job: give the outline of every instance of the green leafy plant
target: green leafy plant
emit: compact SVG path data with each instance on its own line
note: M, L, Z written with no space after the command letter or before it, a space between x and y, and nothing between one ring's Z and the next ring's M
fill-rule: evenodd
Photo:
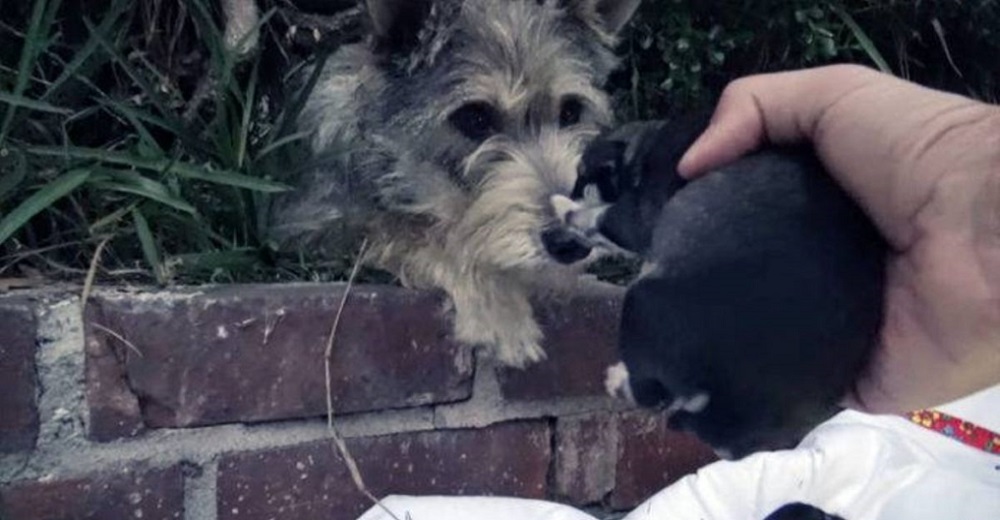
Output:
M946 89L992 101L1000 95L1000 64L995 57L1000 50L1000 1L984 0L969 2L934 2L851 0L711 0L703 2L671 0L644 3L626 43L627 77L617 78L619 104L629 117L654 117L709 105L731 79L751 73L801 68L841 62L861 63L938 88Z
M265 238L261 215L269 197L288 189L275 180L284 165L302 163L297 145L303 136L290 133L293 112L269 105L268 94L261 91L261 54L243 63L224 47L213 3L202 0L135 2L115 0L103 11L78 14L58 0L34 0L21 32L9 24L2 28L4 47L18 49L16 69L3 62L0 99L0 278L18 268L77 278L100 243L109 241L102 275L162 282L303 277L302 265L277 266ZM177 29L175 33L149 33L149 23ZM196 82L176 72L187 65L198 71ZM17 8L0 5L16 17Z

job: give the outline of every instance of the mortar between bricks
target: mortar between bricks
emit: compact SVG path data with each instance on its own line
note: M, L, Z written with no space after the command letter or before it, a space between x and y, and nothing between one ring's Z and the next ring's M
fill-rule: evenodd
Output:
M323 441L327 435L319 413L249 424L237 417L227 424L181 428L155 428L145 424L137 437L98 442L84 437L93 420L85 393L84 319L70 291L45 291L16 298L22 306L26 297L34 314L39 317L39 350L36 356L42 389L38 401L42 422L36 450L0 456L0 500L6 501L16 489L40 480L52 486L69 478L116 475L126 468L157 471L180 467L183 483L185 519L220 519L217 465L226 458L300 447ZM584 374L602 372L606 361L593 352L607 352L606 359L613 358L613 334L599 328L602 314L606 328L614 328L616 294L598 291L573 302L549 302L542 317L557 342L548 347L553 360L526 372L512 372L469 358L468 394L457 401L339 415L337 425L352 442L402 435L426 435L435 432L471 432L534 420L552 421L551 437L564 421L594 416L621 429L632 422L618 419L625 407L602 396L599 378L592 392ZM331 316L318 302L336 299L338 286L295 285L263 288L251 286L158 293L97 291L94 301L104 305L135 301L134 311L142 315L168 315L171 309L185 308L172 326L179 332L192 327L213 340L198 348L216 348L239 337L238 328L227 327L229 338L218 337L219 323L199 312L209 308L224 309L218 315L235 322L249 319L225 305L232 301L253 302L245 306L258 312L281 307L294 314L300 302L309 302L316 315ZM712 457L700 447L665 432L666 443L674 443L692 456L686 462L671 458L669 471L655 471L656 460L623 462L618 459L633 456L619 447L605 456L617 461L614 466L642 464L655 467L638 485L655 489L677 474L687 472ZM541 497L556 498L581 506L624 508L624 491L601 496L595 503L594 494L569 496L547 480ZM431 302L436 296L390 288L372 287L377 296L356 300L363 303L397 297L410 302ZM288 351L277 325L271 333L271 346L279 353ZM117 358L125 368L126 383L134 383L127 363L140 360ZM13 298L0 298L0 310L15 303ZM546 465L560 464L554 451ZM450 368L461 371L462 365L452 359ZM532 378L546 383L529 388ZM150 405L143 398L137 400L139 408ZM582 347L591 355L577 356ZM586 346L587 338L602 338ZM618 432L625 438L632 434L626 430ZM573 309L589 309L581 316ZM553 437L553 445L557 451L560 443ZM573 320L586 320L582 327ZM365 453L354 453L362 461ZM257 335L264 329L251 329Z

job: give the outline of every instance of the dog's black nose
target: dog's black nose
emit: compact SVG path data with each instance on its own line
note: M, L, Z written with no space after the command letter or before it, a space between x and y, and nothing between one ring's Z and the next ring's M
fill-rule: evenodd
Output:
M557 261L564 264L571 264L584 259L590 254L592 248L584 242L581 238L569 231L563 228L553 228L543 232L541 238L545 251Z

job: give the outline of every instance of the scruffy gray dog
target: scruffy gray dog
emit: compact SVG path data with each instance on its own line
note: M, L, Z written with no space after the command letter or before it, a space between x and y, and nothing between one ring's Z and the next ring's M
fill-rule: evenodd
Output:
M326 62L300 122L312 135L312 146L318 157L329 156L324 166L302 177L294 193L278 201L273 211L275 237L286 247L343 252L358 229L372 246L367 260L396 274L407 286L444 289L453 304L454 336L463 343L486 346L504 365L521 366L543 359L542 333L534 318L529 297L541 291L573 285L590 250L567 236L549 201L553 195L568 195L573 188L583 147L613 121L604 83L618 62L612 51L617 35L636 10L639 0L366 0L372 33L368 41L343 47Z

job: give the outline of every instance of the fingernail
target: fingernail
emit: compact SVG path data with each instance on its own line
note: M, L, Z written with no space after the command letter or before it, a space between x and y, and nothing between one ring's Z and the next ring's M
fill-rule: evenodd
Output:
M694 144L690 147L682 157L678 164L678 174L685 179L689 179L696 176L699 172L697 169L699 165L699 159L701 144L703 136L696 140Z

